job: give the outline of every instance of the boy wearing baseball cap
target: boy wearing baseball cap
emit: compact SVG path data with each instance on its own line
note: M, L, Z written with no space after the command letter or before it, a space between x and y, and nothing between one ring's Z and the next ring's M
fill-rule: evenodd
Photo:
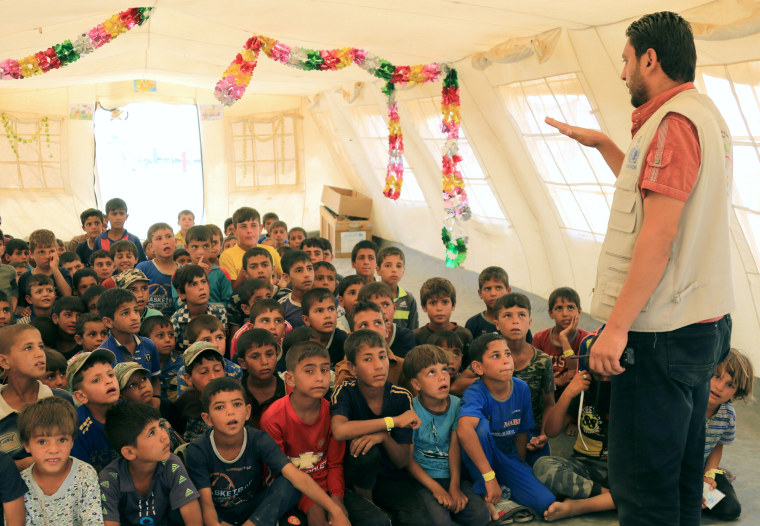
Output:
M189 387L177 398L177 408L180 416L175 426L182 435L185 442L191 442L210 427L201 419L202 408L201 401L201 394L206 385L213 379L225 376L224 359L222 353L214 344L209 342L200 341L194 343L187 348L182 355L185 368L184 378Z
M144 321L147 317L163 315L159 310L148 307L148 303L150 296L149 287L150 281L144 273L140 270L132 268L124 271L114 277L115 284L119 288L128 290L134 294L137 302L137 308L140 314L140 322Z

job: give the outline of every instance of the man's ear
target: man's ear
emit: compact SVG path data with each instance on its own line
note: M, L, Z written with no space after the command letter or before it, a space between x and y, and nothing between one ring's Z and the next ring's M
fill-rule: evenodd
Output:
M136 456L136 448L132 446L123 446L120 451L123 458L129 461L134 460L135 460Z
M76 390L72 392L74 399L82 405L84 405L88 402L88 398L87 396L83 391L79 390Z
M482 376L483 374L483 369L481 361L473 360L471 364L473 370L478 376Z

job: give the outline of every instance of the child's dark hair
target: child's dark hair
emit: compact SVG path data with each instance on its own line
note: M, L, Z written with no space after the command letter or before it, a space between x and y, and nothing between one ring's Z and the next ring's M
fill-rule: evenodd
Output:
M124 252L130 252L137 260L138 256L138 251L136 245L132 242L128 240L119 240L111 245L109 252L112 259L114 258L117 253Z
M301 250L311 247L312 248L317 248L322 250L322 244L320 240L315 237L310 238L306 238L301 244Z
M179 248L175 249L172 256L174 261L176 262L179 258L184 256L186 257L190 257L190 255L188 251L184 248Z
M333 264L331 262L327 261L319 261L315 263L314 262L313 267L314 271L316 271L324 268L331 272L335 273L337 276L337 270Z
M14 238L6 241L6 252L8 256L12 255L16 251L21 251L21 252L29 250L29 245L22 239L18 238Z
M77 290L80 283L83 278L88 277L92 277L97 281L98 277L96 271L91 268L83 268L76 271L72 277L72 282L74 290Z
M223 224L223 228L225 232L229 226L233 224L233 220L232 217L226 218Z
M736 387L736 391L733 397L736 400L745 400L747 403L754 400L753 395L754 374L751 360L744 354L732 347L723 361L716 366L715 374L719 375L724 372L730 375L733 383Z
M152 316L145 319L141 324L139 335L146 338L150 338L150 335L156 327L163 328L172 326L171 319L165 315L159 316Z
M187 246L190 242L197 241L203 242L206 241L210 242L212 238L212 230L208 226L204 225L196 225L187 230L185 237L185 243Z
M358 301L370 301L370 298L374 296L382 297L386 297L392 300L393 298L393 294L389 286L381 281L377 281L363 285L358 294Z
M264 224L268 221L274 219L272 220L278 221L279 219L278 214L274 212L269 212L265 213L262 219L262 223Z
M52 313L55 315L60 315L62 311L66 310L79 313L87 313L87 308L83 301L77 296L62 296L54 301Z
M503 309L507 309L513 307L517 307L528 310L529 314L531 311L531 304L529 298L524 294L516 292L511 292L497 299L493 307L494 314L498 314Z
M321 243L323 252L328 251L332 253L332 245L328 238L323 237L319 237L317 238Z
M85 328L85 324L91 322L98 322L102 323L102 318L96 313L88 313L81 314L78 318L75 327L75 334L80 336L84 335Z
M39 229L32 232L29 237L29 248L33 253L38 248L43 248L56 247L56 237L52 231L45 229Z
M112 365L111 361L104 357L100 356L101 357L92 357L86 361L86 362L77 372L72 378L70 388L72 392L79 390L80 387L84 378L84 373L95 365L99 364L103 364Z
M84 226L87 220L91 217L97 217L101 222L104 222L104 218L103 213L99 210L94 208L90 208L83 211L80 215L81 225Z
M270 298L271 299L264 299L257 302L251 307L249 317L250 323L255 323L256 318L263 313L273 311L279 312L284 317L284 308L278 301Z
M305 238L307 237L307 233L305 229L301 227L297 226L296 227L292 227L288 232L288 238L292 232L301 232Z
M213 236L217 236L220 240L224 237L223 233L219 227L217 225L209 223L209 224L204 225L206 226L211 230L212 236L212 242L213 240Z
M264 288L268 289L270 292L274 290L271 281L267 281L257 278L248 278L237 288L236 293L240 299L241 304L248 304L251 298L255 293L257 291Z
M152 241L152 237L156 232L160 230L164 230L168 229L173 235L173 228L167 223L160 222L154 224L150 226L147 232L147 239L150 243Z
M205 278L206 276L205 270L201 266L194 264L188 264L177 270L172 278L172 284L178 292L185 293L187 284L191 283L195 278Z
M199 336L202 331L207 330L212 333L218 330L224 331L224 326L218 318L212 315L204 314L192 319L188 324L186 328L186 335L190 343L195 343L198 339Z
M378 247L373 241L369 240L361 240L352 248L351 257L351 262L355 264L359 250L366 249L372 249L376 257L378 252Z
M283 339L282 346L283 353L287 354L290 348L296 344L313 340L317 340L319 337L318 333L313 328L306 326L301 326L296 328L295 328L286 334Z
M346 340L344 346L346 358L350 362L356 364L356 355L362 347L377 347L385 349L386 347L386 343L383 337L378 333L374 331L366 329L362 329L351 333Z
M194 214L191 210L185 209L186 210L181 210L178 214L177 218L178 218L179 221L183 215L191 215L195 220L195 216Z
M90 267L94 266L96 260L105 258L113 260L113 258L109 252L103 249L98 249L91 254L88 262Z
M380 266L384 260L386 258L390 256L396 256L400 257L401 261L405 266L405 255L403 251L398 247L394 246L386 246L379 250L377 254L377 265Z
M490 280L503 282L506 289L509 289L509 281L507 272L503 268L496 266L489 266L481 271L478 277L479 291L486 282Z
M89 305L90 301L95 297L97 297L107 290L104 286L97 284L99 285L94 285L87 288L81 297L85 305Z
M354 274L352 275L346 276L339 282L337 290L337 295L341 298L345 293L345 291L350 287L357 284L364 286L365 282L364 278L358 275Z
M59 256L59 265L62 266L69 263L77 261L81 261L80 257L76 253L67 251Z
M123 210L126 212L128 211L126 202L120 198L113 198L106 202L105 208L107 213L118 210Z
M60 372L65 374L67 367L67 361L63 354L56 350L51 348L45 348L46 364L46 372Z
M72 404L65 400L56 396L50 396L25 405L19 413L17 419L17 425L22 443L28 444L33 436L51 436L55 433L68 436L73 438L77 435L78 419Z
M10 300L8 296L4 291L0 290L0 303L6 303L10 304Z
M280 348L272 333L265 329L254 328L244 332L239 338L237 342L237 358L244 358L248 351L252 349L272 345L276 351Z
M201 394L201 403L203 412L208 413L210 408L212 398L220 392L239 392L244 401L246 400L245 392L241 383L237 380L226 376L221 378L216 378L208 383Z
M44 346L55 348L57 346L58 330L58 326L49 317L39 316L30 321L30 325L35 328L40 332Z
M288 371L293 372L299 363L305 359L317 356L324 358L329 362L330 358L329 352L325 347L318 343L310 341L296 343L291 347L290 347L286 356L286 367Z
M549 297L548 304L549 313L552 311L556 302L560 297L570 302L575 303L576 307L580 310L581 306L579 294L573 289L569 287L561 287L552 291Z
M314 304L329 299L334 306L335 297L327 288L313 288L305 292L301 301L302 313L304 316L308 316L311 309Z
M232 218L232 222L237 228L237 225L243 222L250 221L256 221L261 223L261 218L259 213L256 209L249 207L241 207L236 210L233 214Z
M449 357L448 353L439 347L431 344L416 345L404 358L402 369L405 376L409 379L416 378L419 372L432 365L441 364L448 365Z
M504 337L498 333L488 333L475 338L470 344L468 350L470 361L475 361L482 362L483 355L485 352L489 344L494 341L504 340Z
M121 456L123 446L136 446L138 437L149 424L161 421L161 414L150 405L132 401L123 401L110 407L106 412L106 421L104 425L104 433L111 447Z
M463 350L463 344L460 337L453 331L444 330L433 333L427 340L425 343L441 347L444 345L448 347Z
M31 288L34 286L50 285L55 286L53 280L50 276L43 274L32 274L27 282L26 287L26 294L31 296Z
M270 225L269 232L271 233L272 230L276 228L283 228L286 232L287 235L288 229L287 225L284 221L278 220L275 221L275 222Z
M420 290L421 305L426 306L428 300L435 297L440 298L449 298L452 304L456 305L456 291L454 285L447 279L440 277L435 277L429 279L424 282Z
M260 246L256 246L246 251L243 256L242 261L243 269L247 268L248 261L251 257L262 256L266 256L271 264L273 265L273 261L271 253L267 250Z
M130 302L136 302L136 297L132 292L126 289L115 288L113 289L108 289L101 294L97 302L97 308L99 316L102 318L106 317L112 319L114 318L115 312L122 304Z
M185 366L185 372L187 375L191 375L196 366L200 365L204 359L209 360L216 361L220 363L224 366L225 362L223 356L219 353L217 349L213 348L207 348L199 353L199 354L190 364Z
M382 319L386 322L385 317L381 307L373 302L365 301L357 301L353 308L346 314L347 321L348 321L349 327L353 332L354 328L354 320L356 315L362 312L371 311L379 313Z
M287 252L282 256L281 263L282 269L285 274L289 274L291 268L294 264L302 262L311 265L311 258L308 253L301 250L294 249Z

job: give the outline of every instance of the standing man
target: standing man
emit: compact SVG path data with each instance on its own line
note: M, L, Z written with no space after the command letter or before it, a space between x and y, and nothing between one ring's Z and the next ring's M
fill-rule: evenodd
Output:
M591 351L590 366L601 375L613 375L609 427L609 478L621 525L699 525L701 515L705 410L715 364L728 350L730 335L730 312L735 306L730 259L729 215L732 178L731 138L726 123L711 100L695 90L696 51L690 25L676 13L662 12L646 15L628 26L621 78L626 82L634 108L631 144L625 153L601 132L574 127L547 118L546 122L586 146L597 148L617 177L607 233L601 250L591 314L607 324ZM634 350L635 364L623 368L619 361L625 348Z

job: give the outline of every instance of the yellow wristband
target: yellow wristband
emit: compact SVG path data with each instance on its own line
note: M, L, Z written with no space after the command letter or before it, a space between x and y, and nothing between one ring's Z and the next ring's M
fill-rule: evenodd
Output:
M384 418L384 419L386 426L387 431L389 432L395 427L395 423L392 417L389 416Z
M722 470L713 468L705 472L704 476L706 477L715 479L716 474L722 474L725 472Z
M485 482L488 482L495 479L495 473L493 470L483 474L482 475Z
M562 356L565 358L576 355L572 349L568 349L563 351Z

